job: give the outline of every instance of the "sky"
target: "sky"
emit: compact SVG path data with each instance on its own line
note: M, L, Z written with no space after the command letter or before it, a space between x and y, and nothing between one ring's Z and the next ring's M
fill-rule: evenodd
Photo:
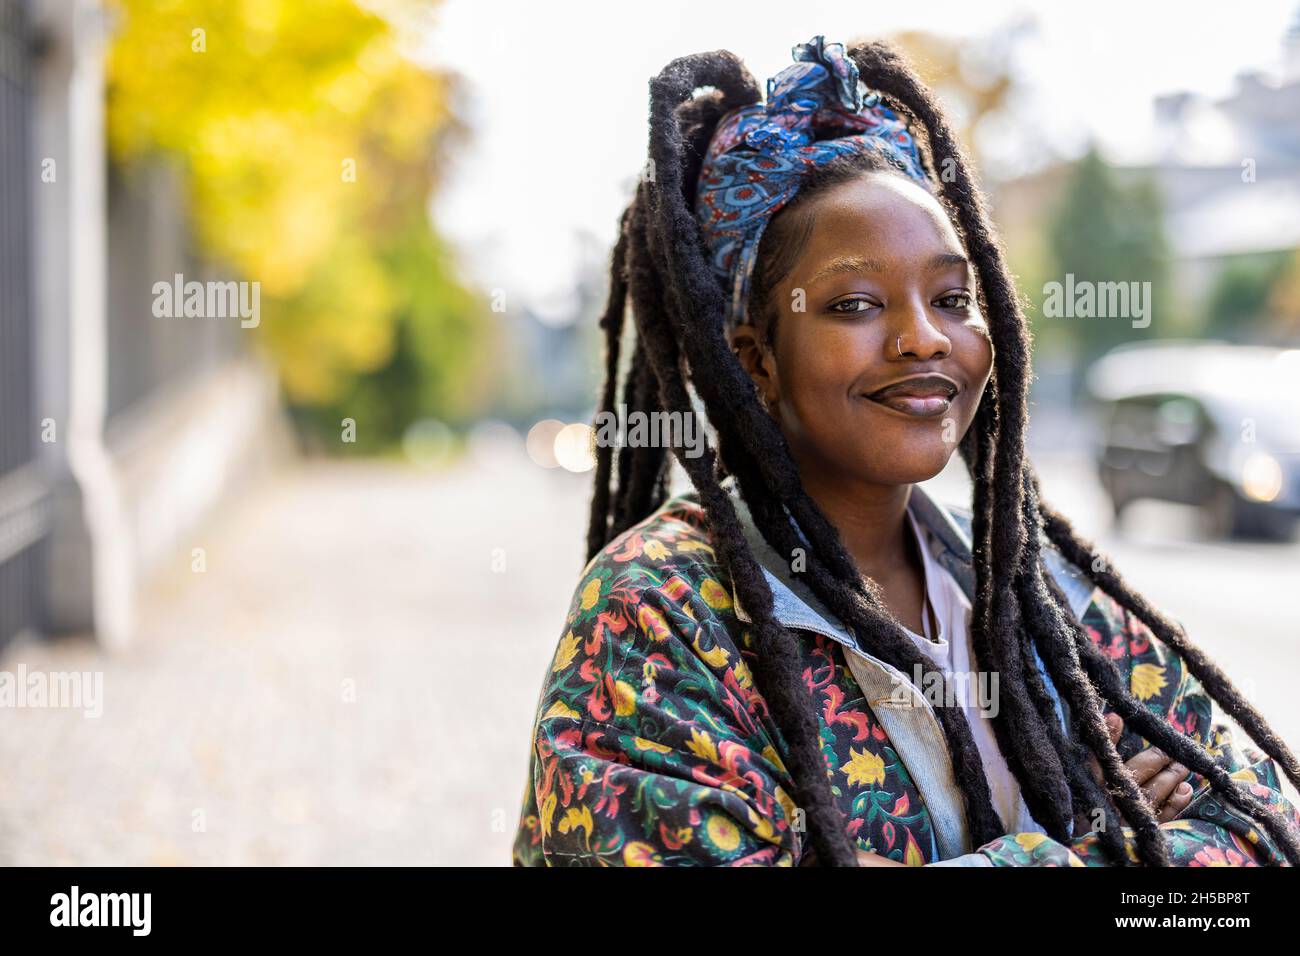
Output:
M464 277L484 290L502 293L508 309L526 301L557 321L565 320L575 276L594 246L604 258L647 152L647 81L674 57L723 47L741 56L760 83L790 63L790 47L817 34L843 41L919 29L969 40L977 53L997 30L1017 23L1023 33L1011 66L1019 91L1006 118L996 127L991 156L1005 176L1057 157L1076 157L1092 138L1113 162L1141 162L1151 157L1154 97L1187 90L1215 98L1231 93L1237 73L1251 69L1281 75L1287 28L1298 19L1299 0L1252 0L1251 4L1110 0L1078 4L997 0L884 4L811 1L708 4L698 0L661 0L655 3L499 0L445 0L415 47L419 58L461 74L466 92L463 115L471 131L433 205L433 218L457 250Z

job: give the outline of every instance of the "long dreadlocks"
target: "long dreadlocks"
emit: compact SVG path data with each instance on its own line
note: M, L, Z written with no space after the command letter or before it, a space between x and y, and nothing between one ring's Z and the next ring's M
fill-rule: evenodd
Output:
M930 179L973 260L980 302L996 349L990 383L959 449L973 484L973 649L984 667L995 669L1008 693L993 725L998 745L1021 786L1027 807L1052 838L1068 844L1075 815L1100 810L1106 822L1098 837L1112 863L1128 865L1119 812L1133 826L1140 863L1170 865L1168 841L1107 732L1102 711L1113 708L1134 731L1207 780L1222 797L1261 825L1293 864L1300 861L1300 840L1287 822L1220 766L1208 751L1134 698L1117 668L1090 640L1042 560L1045 540L1176 652L1212 697L1300 787L1300 763L1210 658L1124 581L1103 556L1040 498L1037 478L1024 452L1031 344L1022 308L966 158L932 95L894 48L869 42L849 49L863 81L914 122ZM875 583L862 578L834 527L804 490L787 443L726 340L723 292L710 270L693 209L695 184L712 131L726 111L759 101L757 83L734 54L722 51L674 59L650 84L650 177L643 177L623 218L611 261L609 302L600 322L606 338L606 375L600 411L614 410L627 300L631 300L636 339L622 391L628 411L690 413L697 396L718 436L697 458L673 450L698 493L720 555L752 620L758 647L755 675L785 745L785 757L815 852L824 864L856 866L856 853L832 798L811 695L800 674L798 641L773 615L772 596L721 480L732 474L763 538L780 554L806 548L805 582L870 653L907 673L943 679L890 614ZM662 449L603 447L597 449L596 485L587 542L588 558L666 499L669 460ZM936 708L963 795L970 834L978 846L1004 833L969 726L957 708ZM839 180L889 163L866 153L802 188L796 202ZM780 239L765 237L750 304L759 305L772 281ZM1070 709L1071 735L1064 735L1034 655L1038 654ZM1088 769L1088 755L1096 755L1105 783L1099 787ZM935 158L942 156L945 176L935 176Z

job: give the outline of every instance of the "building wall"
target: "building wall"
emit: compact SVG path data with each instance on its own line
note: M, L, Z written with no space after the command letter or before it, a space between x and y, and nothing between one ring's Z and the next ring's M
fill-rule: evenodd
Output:
M0 646L22 633L88 632L110 647L126 645L133 637L138 599L153 573L168 560L188 561L194 532L226 503L241 484L257 479L286 456L291 446L272 372L253 353L236 320L165 318L152 314L153 285L177 274L203 282L213 271L194 255L184 211L184 181L158 164L110 175L104 132L104 53L111 25L99 0L0 0L0 364L0 614Z

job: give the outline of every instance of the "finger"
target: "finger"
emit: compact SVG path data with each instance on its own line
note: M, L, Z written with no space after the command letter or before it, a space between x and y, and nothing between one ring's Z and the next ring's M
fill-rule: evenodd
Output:
M1187 774L1187 769L1178 763L1171 763L1168 767L1153 776L1147 784L1142 787L1143 792L1153 809L1158 811Z
M1162 823L1169 822L1176 818L1191 802L1193 789L1189 783L1185 781L1178 784L1157 815L1158 821Z
M1105 712L1104 717L1112 746L1117 743L1123 732L1123 720L1115 712ZM1105 786L1104 774L1095 754L1090 754L1088 760L1090 773L1097 786Z
M1158 773L1165 769L1171 761L1169 757L1157 748L1149 747L1128 760L1125 765L1140 786L1150 781Z
M907 865L868 851L858 850L856 852L857 863L861 867L872 866L876 867L887 866L904 866Z
M1103 716L1107 725L1112 744L1116 744L1122 735L1124 724L1122 718L1116 713L1112 712L1108 712Z

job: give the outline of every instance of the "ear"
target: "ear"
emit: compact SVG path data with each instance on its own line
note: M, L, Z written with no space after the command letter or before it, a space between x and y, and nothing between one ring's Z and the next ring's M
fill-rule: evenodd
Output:
M731 347L743 367L754 382L764 403L770 406L779 401L780 391L774 351L765 342L757 327L752 324L741 324L734 329L730 337Z

